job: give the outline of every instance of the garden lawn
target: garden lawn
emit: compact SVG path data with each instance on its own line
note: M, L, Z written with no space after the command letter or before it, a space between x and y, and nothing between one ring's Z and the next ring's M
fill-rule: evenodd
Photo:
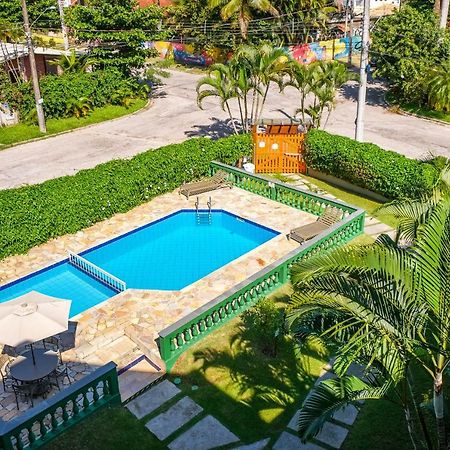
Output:
M285 428L313 385L327 360L327 355L318 355L312 348L303 350L297 359L296 351L293 341L288 338L280 339L277 356L273 358L265 356L255 345L256 339L255 330L244 330L239 316L218 329L192 347L182 355L172 370L171 378L181 377L180 388L210 414L216 418L247 444L263 438L272 437L271 445ZM281 305L287 301L288 297L285 288L273 294L273 298Z
M137 420L127 409L119 406L105 409L94 414L60 436L45 446L46 450L148 450L158 450L167 448L145 428L145 423Z
M383 204L378 202L340 188L334 186L321 180L302 174L299 176L301 176L307 184L311 184L311 191L314 191L314 186L324 191L349 204L366 210L369 215L394 228L396 228L398 221L396 218L391 215L381 214L375 211ZM288 183L292 181L289 175L275 174L271 174L272 177L282 182Z
M398 225L398 220L391 215L381 214L375 211L383 204L373 200L348 191L341 188L335 187L323 181L305 175L301 175L305 180L341 200L352 205L365 209L369 215L376 218L380 221L394 228Z
M49 119L46 121L47 127L47 133L40 133L38 125L19 124L7 127L0 128L0 150L4 149L11 145L32 139L44 137L58 133L109 120L123 116L134 112L144 107L147 103L147 99L136 99L128 108L116 105L110 105L103 107L94 109L88 116L80 118L73 117L58 119Z

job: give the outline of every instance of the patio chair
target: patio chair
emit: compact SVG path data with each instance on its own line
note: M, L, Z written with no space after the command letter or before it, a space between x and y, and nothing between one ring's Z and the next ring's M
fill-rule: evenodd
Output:
M63 383L64 381L64 377L68 379L70 386L72 382L68 372L68 368L67 364L63 363L60 363L53 373L52 371L52 373L49 377L54 379L56 386L60 391L61 389L59 379L61 379Z
M288 239L292 239L300 243L302 243L317 236L317 235L331 227L332 225L340 220L342 216L342 211L336 208L328 208L315 222L298 227L290 231L290 232L287 236Z
M50 350L54 352L59 354L59 360L61 364L63 363L62 358L62 347L60 338L56 336L51 336L42 340L43 346L45 350Z
M13 378L11 377L9 369L10 363L10 359L9 355L5 354L0 354L0 375L2 379L3 388L5 392L12 389Z
M207 179L195 182L183 184L179 190L179 194L184 194L188 200L190 195L196 195L218 189L226 187L232 187L232 183L228 179L228 174L224 171L220 170L211 177Z
M37 388L37 384L24 383L26 384L12 384L12 388L14 392L16 403L17 409L20 410L19 405L19 399L23 399L26 401L30 400L32 408L34 406L33 397L35 394Z

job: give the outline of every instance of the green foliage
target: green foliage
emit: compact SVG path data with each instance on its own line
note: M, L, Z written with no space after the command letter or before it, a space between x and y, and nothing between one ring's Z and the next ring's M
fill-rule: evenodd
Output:
M29 15L30 23L35 23L34 28L60 28L60 21L58 9L58 4L57 0L27 0L27 7ZM21 0L0 0L0 20L3 19L7 20L15 24L21 24L23 20L21 5ZM55 9L48 9L52 7Z
M300 96L300 108L297 109L296 114L301 114L301 121L305 126L310 125L315 128L319 129L325 108L328 112L328 118L335 105L336 90L351 79L355 79L355 76L348 71L345 65L337 61L317 61L307 65L302 64L296 61L291 61L289 69L290 79L282 83L282 90L288 85L296 88ZM312 98L312 102L306 107L306 100ZM309 118L309 124L306 119L307 115Z
M445 111L450 112L450 61L445 61L443 64L430 70L427 82L427 87L428 105L438 111Z
M450 32L445 33L438 28L436 17L432 11L428 9L419 10L407 5L398 12L390 16L381 19L373 31L371 48L373 56L376 60L377 68L375 74L389 79L393 86L394 92L399 100L424 105L427 101L427 85L425 81L431 68L437 67L443 61L448 61L450 57Z
M124 212L160 194L174 190L184 182L207 175L211 160L219 160L232 165L241 156L251 153L251 143L249 135L222 139L215 141L205 138L190 139L180 144L174 144L140 154L129 160L118 160L109 162L88 170L81 171L77 174L47 181L41 184L0 191L0 258L23 252L52 238L69 233L73 233L120 212Z
M294 293L291 299L289 318L291 329L301 342L320 341L326 345L332 344L337 351L332 370L342 379L336 382L325 381L325 386L305 404L300 413L301 430L306 439L316 432L323 414L327 415L334 406L361 398L361 393L367 398L385 397L403 406L413 446L417 440L410 409L414 396L416 380L411 376L412 364L419 365L429 378L429 391L433 396L433 404L439 442L445 441L444 387L446 383L446 370L449 364L450 296L449 274L450 234L450 167L441 174L441 185L431 196L422 198L420 202L405 201L396 204L397 211L410 218L414 215L420 224L409 247L399 246L389 236L382 234L373 245L343 247L332 252L318 255L292 266L291 277ZM375 390L345 382L345 375L349 375L354 364L360 364L365 376Z
M307 133L305 158L307 165L314 169L334 176L392 199L403 198L417 198L431 190L438 177L438 171L432 165L408 158L395 152L382 149L375 144L367 143L361 143L349 138L329 134L323 131L313 130Z
M254 306L242 314L242 319L244 327L249 330L253 329L255 332L263 353L272 357L276 356L278 340L284 335L284 313L281 309L277 307L273 300L266 298L261 300Z
M236 20L239 24L240 32L243 39L246 40L250 21L253 17L253 11L256 10L277 17L279 16L279 12L272 4L269 0L209 0L209 6L215 8L221 5L221 16L224 21L227 21L231 19Z
M71 106L82 98L89 99L90 108L98 108L112 103L115 95L122 90L127 90L130 96L137 96L140 86L136 80L125 78L118 70L99 70L88 73L69 72L60 76L48 75L40 79L41 92L44 99L44 110L47 118L60 118L70 116L74 110ZM18 87L21 97L15 104L23 118L33 114L35 103L31 82L22 84Z
M216 8L211 8L208 4L208 0L179 0L172 6L167 9L166 25L170 34L187 37L192 43L197 50L211 49L217 47L225 50L230 50L234 47L235 41L235 35L231 29L224 27L220 15L220 10ZM205 22L207 25L205 29Z
M238 133L230 107L230 100L236 99L239 109L241 129L244 133L248 132L251 124L256 123L261 117L270 86L273 82L281 86L281 81L284 75L288 73L288 58L282 48L275 48L268 43L263 43L258 46L244 44L238 47L232 57L227 64L216 63L211 66L208 75L199 80L197 84L197 103L201 109L203 99L210 96L218 97L223 110L228 112L230 119L233 124L235 133Z
M143 47L144 42L163 38L164 34L158 30L164 13L160 7L153 5L143 8L139 8L135 0L91 0L85 5L77 5L67 9L66 22L77 42L89 45L90 49L90 56L94 58L98 67L114 67L126 74L131 74L134 70L144 66L146 58L151 55L151 51Z
M88 66L93 65L95 60L87 54L83 54L79 55L73 49L69 55L63 54L57 61L53 63L61 68L64 73L75 72L85 72Z

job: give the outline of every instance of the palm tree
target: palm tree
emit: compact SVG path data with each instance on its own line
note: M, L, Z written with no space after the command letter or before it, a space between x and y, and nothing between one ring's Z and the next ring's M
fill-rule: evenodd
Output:
M446 438L443 401L443 374L450 362L448 347L450 328L450 219L450 200L444 199L436 203L419 229L415 240L409 249L399 248L387 235L371 246L342 248L330 254L304 261L292 269L294 292L291 302L292 309L290 317L294 330L303 330L305 323L329 325L318 330L326 336L335 338L338 343L337 359L334 367L340 376L344 375L353 361L381 361L393 352L406 362L416 361L433 380L434 408L440 449L446 448Z
M263 42L260 46L242 45L237 49L233 59L236 64L241 67L248 67L250 75L250 81L249 85L252 90L252 106L249 121L254 124L261 118L263 110L271 84L275 83L281 88L283 85L283 77L288 73L289 67L289 60L285 51L281 48L275 48L271 45Z
M449 201L450 197L450 162L447 162L442 169L431 193L416 200L398 200L381 206L377 211L382 214L389 214L396 218L399 222L396 235L396 242L402 241L403 245L408 245L413 242L417 237L421 226L425 223L433 209L438 203L444 200Z
M302 123L306 125L306 116L308 115L311 121L311 125L316 128L320 127L322 117L325 109L328 110L327 122L330 114L335 105L335 99L337 91L343 84L354 77L346 68L344 64L336 61L317 61L307 66L296 61L291 61L289 71L290 79L281 85L283 90L288 86L292 86L297 89L300 95L300 108L296 109L296 114L301 114ZM306 107L306 99L312 94L312 104Z
M450 112L450 61L446 61L441 65L431 69L426 80L428 101L429 106L436 110Z
M200 109L203 109L203 100L208 97L214 96L220 99L221 108L228 113L235 133L238 134L238 132L230 108L229 101L237 96L235 84L231 75L231 71L230 66L222 64L214 64L211 67L208 75L202 78L198 81L196 89L197 93L197 103Z
M242 130L248 133L250 125L256 123L261 116L271 84L276 83L280 85L283 75L287 72L288 64L288 57L282 49L276 49L266 43L259 46L241 45L227 64L216 64L212 65L208 76L201 79L197 85L198 104L201 108L203 99L209 96L216 96L220 98L222 108L228 112L231 120L233 120L229 101L235 97L238 104Z
M278 10L273 6L270 0L209 0L209 6L212 8L222 6L221 13L223 20L229 20L231 17L236 16L238 21L242 38L245 40L247 39L249 23L252 17L252 10L254 10L268 13L276 17L279 16Z
M79 55L73 49L69 55L62 54L59 59L52 64L56 65L60 67L64 73L80 73L85 72L87 68L95 63L95 60L87 54Z

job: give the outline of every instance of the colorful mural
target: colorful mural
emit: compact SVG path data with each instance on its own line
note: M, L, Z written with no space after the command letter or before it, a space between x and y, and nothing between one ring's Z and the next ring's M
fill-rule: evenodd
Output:
M293 46L286 47L284 48L289 58L296 60L304 64L309 64L318 60L328 60L345 58L349 55L350 39L347 37L331 40L321 41ZM194 52L194 46L187 44L175 43L160 41L147 43L145 47L156 49L162 58L172 58L177 62L182 64L202 66L208 66L216 62L222 62L228 59L231 55L226 55L219 49L215 49L208 51ZM355 53L359 51L361 46L361 36L353 36L352 41L352 46Z

